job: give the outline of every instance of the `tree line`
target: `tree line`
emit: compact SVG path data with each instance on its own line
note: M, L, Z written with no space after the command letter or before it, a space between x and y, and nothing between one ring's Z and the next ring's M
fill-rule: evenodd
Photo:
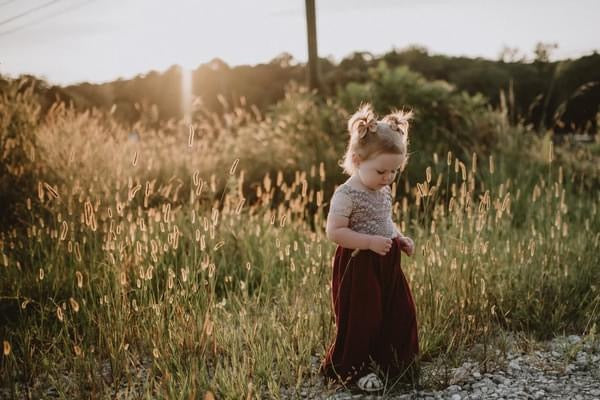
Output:
M351 82L364 83L370 79L369 70L384 62L391 68L403 65L431 80L442 80L471 95L480 93L486 97L493 108L501 107L507 112L511 121L531 124L538 130L552 129L558 133L593 133L597 131L600 100L600 56L597 52L575 59L549 61L549 54L552 49L549 45L537 44L534 60L516 59L514 49L504 49L498 60L432 55L423 47L414 46L401 50L395 50L376 56L368 52L354 52L337 63L329 58L319 58L320 84L320 96L335 96ZM182 118L182 68L173 66L163 72L153 71L127 79L98 84L84 83L64 87L50 86L43 81L38 82L38 91L44 99L43 104L48 108L56 99L72 103L79 108L112 109L116 118L125 123L133 123L145 115L151 115L156 122ZM191 71L192 93L207 111L221 113L230 105L255 106L263 111L284 97L286 85L291 81L306 82L307 64L297 62L289 53L283 53L269 62L255 65L230 66L217 57ZM0 82L0 88L7 83Z

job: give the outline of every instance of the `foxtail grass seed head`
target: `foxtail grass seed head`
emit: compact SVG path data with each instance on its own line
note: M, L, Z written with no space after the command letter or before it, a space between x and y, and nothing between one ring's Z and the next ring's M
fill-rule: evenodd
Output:
M431 168L429 165L426 169L426 179L427 183L430 183L432 178L431 173Z
M44 202L45 197L45 193L43 189L43 185L41 181L38 181L38 187L37 185L38 193L38 199L41 201L39 202Z
M80 347L78 345L74 345L73 351L74 349L75 356L80 357L82 355L82 351Z
M245 203L245 198L241 198L238 203L236 207L235 213L238 215L240 214L243 207Z
M138 152L136 151L135 150L134 155L132 162L132 166L134 166L134 168L137 164L138 158Z
M60 322L63 322L64 318L64 316L62 308L59 305L56 310L56 313L57 317Z
M467 179L466 168L465 164L462 162L460 162L459 165L461 172L461 176L463 181L465 181Z
M82 261L82 258L79 247L79 243L77 242L75 242L74 249L75 256L77 261L80 262Z
M6 340L3 340L3 354L5 357L9 355L11 351L11 347L10 343Z
M63 221L61 225L60 241L64 241L66 238L68 230L68 224L65 222L67 221Z
M320 190L316 192L316 203L317 207L320 207L322 205L323 201L323 192L324 191Z
M80 271L76 271L75 276L76 274L77 284L78 288L82 288L83 286L83 276L81 272Z
M205 332L207 336L211 336L213 331L213 327L214 325L212 321L208 319L205 322Z
M59 197L58 191L53 187L47 183L45 182L44 181L44 186L50 196L51 197L55 198L55 199Z
M76 313L79 311L79 305L77 301L72 297L69 298L70 305L73 311Z
M204 181L202 180L200 180L196 187L195 194L196 196L200 196L204 187Z
M234 175L239 162L239 158L236 158L231 166L229 171L229 175Z
M137 186L132 187L128 194L128 200L131 201L134 199L136 194L142 187L140 184L135 185Z
M450 151L448 151L447 158L447 164L449 167L452 163L452 152Z
M40 267L39 272L38 276L40 282L41 281L44 279L45 273L43 268L41 268Z
M494 155L490 155L489 160L489 169L491 174L494 174L494 166L495 168L493 156Z
M193 146L194 137L195 133L195 129L193 125L191 123L189 126L189 127L188 146L191 147Z

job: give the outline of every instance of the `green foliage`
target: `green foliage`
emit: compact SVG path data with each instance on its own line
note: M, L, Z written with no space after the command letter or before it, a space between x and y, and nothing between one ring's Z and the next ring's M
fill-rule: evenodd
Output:
M497 61L478 58L454 57L428 54L426 49L413 46L399 51L393 50L379 57L367 52L356 52L349 55L338 64L329 59L320 59L322 97L331 96L351 82L363 83L371 79L369 68L375 68L382 60L392 69L402 65L419 73L429 81L442 80L471 95L482 94L494 108L502 104L502 93L512 92L510 116L513 122L520 120L543 132L546 126L558 132L569 133L583 131L594 134L597 127L595 115L600 103L600 86L591 87L581 94L581 88L600 81L600 55L596 53L573 60L550 62L541 57L533 62L503 57ZM152 71L128 80L120 79L113 82L98 84L86 83L45 91L46 102L53 102L56 95L65 101L72 100L79 109L95 107L107 111L116 106L115 116L122 123L132 124L139 120L144 108L158 107L160 121L183 118L181 103L182 93L179 84L182 80L181 67L174 66L163 72ZM192 94L202 99L204 107L212 112L222 113L226 111L218 97L221 96L231 103L237 103L242 96L248 104L255 104L262 111L284 98L286 85L293 81L302 83L306 77L306 66L294 61L290 55L285 53L264 64L231 67L218 58L192 71Z
M424 156L434 153L444 155L449 151L463 159L468 159L474 151L483 156L488 154L498 145L503 119L499 113L489 110L486 99L479 95L472 96L459 91L445 81L427 81L423 76L404 67L388 68L385 63L380 63L377 67L369 70L370 78L366 83L350 83L338 95L341 102L349 110L355 109L363 101L370 101L378 112L383 115L398 107L406 107L415 110L416 117L409 134L411 159L410 160L411 169L422 170L428 165Z

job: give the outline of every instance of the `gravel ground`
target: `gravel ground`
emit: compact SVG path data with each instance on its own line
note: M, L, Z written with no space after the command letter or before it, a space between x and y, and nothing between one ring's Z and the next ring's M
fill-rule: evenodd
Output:
M600 339L588 337L573 336L559 337L551 341L540 343L529 343L527 351L523 351L510 337L503 350L494 349L494 360L484 363L469 359L457 368L441 368L441 362L423 363L422 376L432 382L438 381L438 390L427 389L430 385L425 384L426 389L402 388L392 388L379 395L366 395L353 390L325 388L318 380L297 390L288 390L283 392L282 397L288 399L390 399L397 400L420 399L432 400L437 399L459 400L464 399L571 399L579 400L588 399L600 399ZM481 354L483 346L474 346L473 354ZM314 358L313 369L318 368L318 359Z
M482 345L475 345L459 367L449 368L444 360L438 359L422 364L422 388L406 387L388 387L378 395L361 394L356 388L326 387L321 377L316 373L320 358L313 356L310 377L300 388L282 388L278 396L284 400L301 399L392 399L396 400L423 399L431 400L438 399L460 400L465 399L600 399L600 338L572 336L564 336L542 343L518 340L509 335L504 337L501 346L488 347L484 354ZM138 362L138 372L134 380L117 384L111 381L110 366L108 362L102 365L101 374L106 386L114 388L107 393L105 398L132 399L143 397L143 393L152 391L153 384L147 382L152 362L149 358ZM18 399L37 398L31 393L43 393L43 398L55 398L62 397L55 387L61 387L67 398L79 398L82 394L81 388L76 388L66 373L62 377L43 380L57 385L40 384L35 387L18 386ZM1 388L0 399L10 399L14 398L9 390Z

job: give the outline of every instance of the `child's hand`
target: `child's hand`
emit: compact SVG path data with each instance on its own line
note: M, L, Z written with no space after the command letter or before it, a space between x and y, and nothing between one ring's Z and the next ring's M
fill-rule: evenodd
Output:
M370 240L369 245L369 249L381 255L385 255L391 248L392 243L392 239L385 237L381 236L373 235Z
M400 245L400 249L405 252L408 256L412 256L414 254L415 246L413 241L411 238L404 236L399 236Z

